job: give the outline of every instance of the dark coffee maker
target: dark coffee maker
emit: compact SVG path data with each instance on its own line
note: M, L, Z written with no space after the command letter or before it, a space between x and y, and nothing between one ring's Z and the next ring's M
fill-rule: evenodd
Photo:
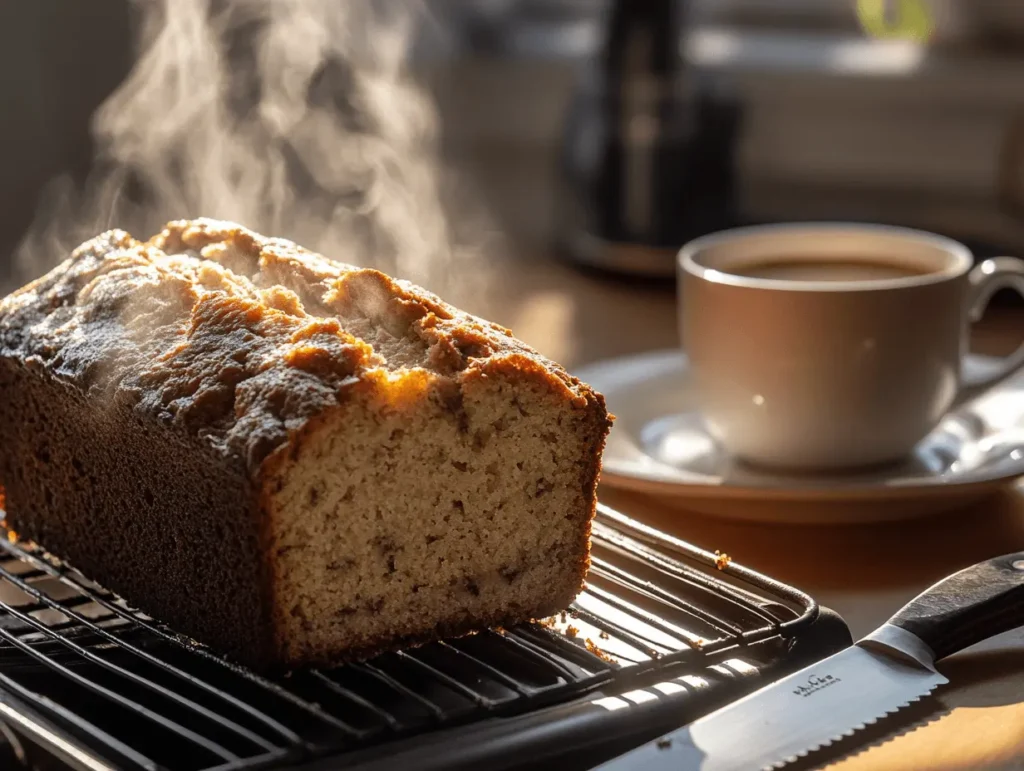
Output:
M735 224L734 157L739 120L737 104L718 83L687 66L683 50L686 26L686 3L679 0L617 0L611 4L605 22L603 43L581 73L567 118L562 149L562 209L558 216L560 251L575 262L615 272L651 276L674 276L675 252L689 238Z

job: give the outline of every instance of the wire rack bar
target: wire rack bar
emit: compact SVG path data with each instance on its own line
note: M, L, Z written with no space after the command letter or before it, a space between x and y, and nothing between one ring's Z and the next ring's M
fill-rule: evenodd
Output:
M550 652L519 636L516 630L509 630L500 635L492 631L487 633L502 637L518 653L530 659L534 664L554 670L562 678L563 684L576 681L587 674L583 669L574 670L560 661L553 659Z
M225 761L237 760L239 756L215 742L135 701L124 696L76 672L47 656L31 645L23 641L16 635L0 627L0 637L15 646L39 663L84 688L108 699L115 704L148 719L155 724L185 740L189 741L213 755ZM0 603L0 608L7 612L13 612L12 608L4 603Z
M449 688L457 692L481 708L489 710L495 706L495 701L485 697L459 681L417 657L404 651L398 651L395 655L402 661L407 663Z
M602 618L587 610L581 609L577 611L580 619L594 626L624 642L650 659L658 659L663 654L649 644L654 641L648 641L634 634L624 627Z
M511 689L523 697L529 697L538 690L531 688L516 680L495 667L456 646L442 640L438 645L446 651L450 652L473 667L484 672L494 680Z
M202 771L259 771L263 769L279 769L286 766L288 761L292 758L293 753L288 750L277 750L277 751L256 757L213 766Z
M679 632L680 630L667 622L654 615L620 599L611 593L594 586L588 586L586 592L592 595L611 607L631 615L651 627L686 645L693 647L690 640ZM658 644L656 640L648 640L649 643Z
M774 632L779 623L777 618L751 601L748 597L722 582L715 582L711 577L660 553L642 543L623 534L611 532L603 525L595 524L595 529L602 529L601 536L606 538L617 547L630 552L638 558L643 559L652 567L670 576L693 586L760 619Z
M201 716L268 751L275 749L275 745L236 723L181 695L111 662L87 650L70 639L55 632L39 621L8 604L0 600L0 610L28 624L41 633L53 639L83 658L133 683L196 713ZM0 576L4 573L0 568Z
M76 728L83 733L99 740L108 751L112 751L137 768L147 771L162 771L162 767L154 760L139 752L96 725L47 697L23 686L12 678L0 672L0 687L37 708Z
M83 701L120 707L195 748L192 757L213 760L201 771L251 771L273 768L296 758L350 749L378 741L497 714L517 714L600 690L604 693L650 685L652 677L674 665L707 666L739 647L796 630L817 616L817 605L807 595L733 563L716 567L716 556L652 529L600 504L592 532L597 553L592 559L591 580L570 614L646 658L615 662L546 624L528 624L506 630L488 630L465 640L447 641L329 670L308 669L300 679L275 681L243 669L173 633L35 546L0 541L0 578L25 594L26 602L0 602L0 615L12 620L7 629L0 625L0 689L83 740L96 754L126 768L161 771L162 749L111 733L90 721L85 707L39 693L28 678L45 671L83 688ZM49 595L45 581L56 578L73 596ZM15 656L42 667L7 671ZM715 567L738 581L735 587L719 579ZM793 610L775 614L772 603L787 603ZM122 694L116 684L122 681L131 686ZM764 591L764 598L739 586ZM664 585L650 576L668 576Z
M511 631L520 643L532 647L542 655L554 654L580 667L584 674L578 677L566 687L578 689L596 683L610 682L616 667L604 660L591 654L580 644L560 633L544 628L533 626L524 626Z
M362 662L349 665L355 670L363 672L382 683L392 690L414 701L428 711L435 720L444 721L445 713L442 708L419 693L403 684L371 662Z
M28 559L34 564L83 594L113 614L143 629L161 639L202 658L234 675L260 687L310 715L342 731L349 731L349 726L325 712L315 705L301 698L282 687L246 669L232 665L220 657L202 648L185 643L177 635L167 632L144 620L76 580L68 570L54 567L47 561L0 538L0 548L13 556ZM253 716L269 725L279 723L271 717L251 708ZM238 700L225 693L235 703L242 703Z
M320 670L311 670L310 675L333 693L356 704L372 714L390 728L397 731L401 728L401 723L395 716L348 688L342 685Z
M614 539L618 530L654 546L685 557L704 565L718 567L718 556L694 546L633 519L602 503L598 503L595 528L601 530L603 539ZM821 612L817 602L808 594L734 562L730 562L718 571L734 577L792 604L801 610L795 617L778 625L780 632L804 626L813 621ZM699 583L710 591L725 590L746 605L757 608L724 583L711 583L710 578L705 576ZM683 570L692 578L702 578L700 574L690 570ZM778 621L770 615L767 620L773 623ZM646 550L640 556L650 553Z
M724 635L738 636L742 634L742 629L689 602L683 600L650 581L646 581L598 557L592 557L593 569L595 575L624 587L628 587L639 593L681 612L696 618Z

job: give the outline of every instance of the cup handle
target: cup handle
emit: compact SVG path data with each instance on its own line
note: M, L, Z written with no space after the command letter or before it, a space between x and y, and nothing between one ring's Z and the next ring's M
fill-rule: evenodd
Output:
M974 268L969 275L970 288L968 298L968 323L974 324L982 318L993 295L1002 289L1011 288L1024 297L1024 260L1008 257L999 257L985 260ZM957 395L957 405L979 395L1024 367L1024 343L1016 351L1004 358L994 370L964 380Z

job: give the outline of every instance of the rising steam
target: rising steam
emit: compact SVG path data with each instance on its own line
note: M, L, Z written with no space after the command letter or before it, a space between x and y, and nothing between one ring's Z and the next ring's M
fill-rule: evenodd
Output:
M409 51L425 9L410 0L135 0L141 18L137 63L128 77L94 115L95 171L81 191L68 178L54 182L15 258L20 278L33 277L65 257L79 242L113 226L147 238L169 219L203 216L232 220L264 233L287 237L340 261L375 267L444 293L456 290L451 280L480 274L483 264L462 265L475 251L453 236L442 205L443 181L437 148L438 118L432 102L407 74Z

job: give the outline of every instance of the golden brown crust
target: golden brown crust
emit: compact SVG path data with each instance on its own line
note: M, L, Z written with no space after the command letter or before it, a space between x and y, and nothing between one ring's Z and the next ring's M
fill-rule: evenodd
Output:
M244 461L250 475L256 475L264 458L307 419L343 399L346 388L358 380L371 380L400 394L400 383L389 386L386 374L415 369L435 387L457 392L466 381L492 373L544 381L579 408L605 410L592 390L500 327L456 309L425 290L375 271L333 262L283 239L265 237L233 224L203 219L173 222L146 243L119 230L109 231L80 246L66 263L0 302L0 355L25 362L102 399L130 404L136 412L194 436L223 454Z

